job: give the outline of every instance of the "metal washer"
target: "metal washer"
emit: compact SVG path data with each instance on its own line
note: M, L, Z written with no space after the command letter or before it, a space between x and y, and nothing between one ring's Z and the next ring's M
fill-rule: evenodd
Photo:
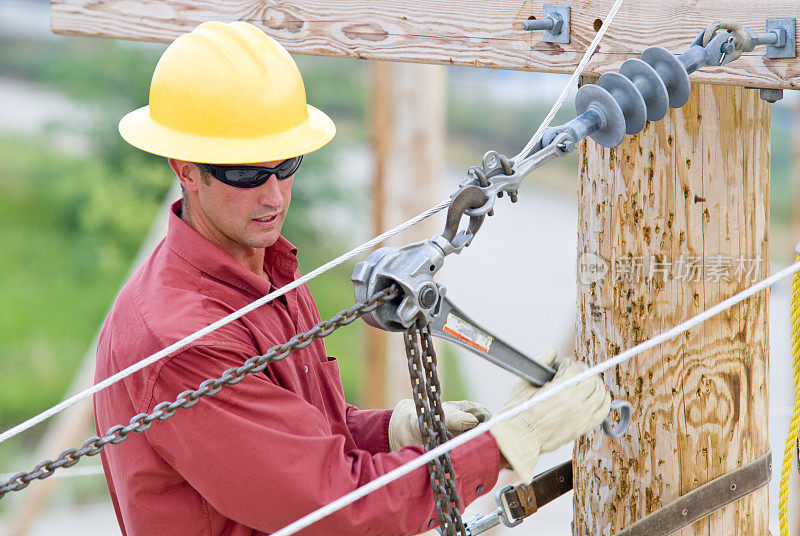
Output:
M662 79L668 92L669 102L669 107L674 108L679 108L686 104L690 96L691 86L688 73L677 57L664 48L657 46L653 46L646 49L641 56L642 60L653 67Z
M634 84L630 79L616 72L610 72L602 75L596 84L609 91L615 99L619 103L625 117L626 127L626 133L631 135L640 132L645 126L647 119L647 107L643 97Z
M576 94L575 105L578 115L582 114L592 107L604 116L606 126L590 134L591 138L604 147L615 147L623 141L625 134L625 117L619 104L607 90L595 84L589 84L581 87Z
M620 73L632 81L642 96L647 106L647 121L657 121L661 119L666 115L668 108L668 93L663 81L654 68L647 63L639 59L628 59L620 66Z

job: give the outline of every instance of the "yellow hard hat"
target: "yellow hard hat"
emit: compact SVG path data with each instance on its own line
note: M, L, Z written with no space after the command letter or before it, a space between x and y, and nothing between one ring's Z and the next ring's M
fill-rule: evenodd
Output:
M244 22L205 22L191 32L178 37L165 51L157 64L151 83L149 105L125 115L119 123L120 134L128 143L147 152L188 161L216 164L254 163L281 160L308 153L321 147L334 137L335 127L331 119L321 111L307 104L303 81L295 62L281 45L255 26Z

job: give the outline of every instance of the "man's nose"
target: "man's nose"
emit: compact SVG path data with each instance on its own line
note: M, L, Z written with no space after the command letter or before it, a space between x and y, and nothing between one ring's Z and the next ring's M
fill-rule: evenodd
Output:
M280 183L275 174L272 174L265 183L258 187L259 197L259 201L262 205L276 207L281 207L284 201L284 197Z

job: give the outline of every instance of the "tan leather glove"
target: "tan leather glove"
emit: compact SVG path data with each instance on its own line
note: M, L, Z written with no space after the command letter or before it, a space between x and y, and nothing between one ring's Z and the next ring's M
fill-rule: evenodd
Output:
M525 482L530 482L535 475L534 468L541 452L552 451L599 426L608 414L611 400L610 395L599 376L595 376L568 388L515 417L496 426L491 431L503 455L514 470ZM556 359L556 351L549 347L537 359L543 363L557 367L557 373L552 381L539 388L522 379L514 387L508 402L502 411L506 411L527 401L535 394L586 370L586 365L568 358Z
M390 419L388 432L390 451L395 451L409 445L422 445L423 441L419 427L415 406L411 399L404 399L399 402L395 408ZM476 426L480 423L491 418L491 414L488 409L479 404L469 401L442 402L445 416L445 426L453 435L457 435Z

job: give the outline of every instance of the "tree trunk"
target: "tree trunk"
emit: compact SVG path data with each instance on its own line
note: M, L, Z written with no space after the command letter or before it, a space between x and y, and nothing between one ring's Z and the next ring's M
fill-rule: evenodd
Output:
M679 323L768 275L768 224L770 149L770 107L759 99L757 90L715 85L694 86L690 101L613 150L588 141L580 145L579 271L577 352L590 364L598 363ZM768 292L762 292L677 338L643 354L604 375L614 397L632 402L636 412L628 434L617 442L596 431L578 441L575 451L574 535L611 535L703 484L764 454L768 449ZM681 531L685 535L768 535L768 491L766 487Z

